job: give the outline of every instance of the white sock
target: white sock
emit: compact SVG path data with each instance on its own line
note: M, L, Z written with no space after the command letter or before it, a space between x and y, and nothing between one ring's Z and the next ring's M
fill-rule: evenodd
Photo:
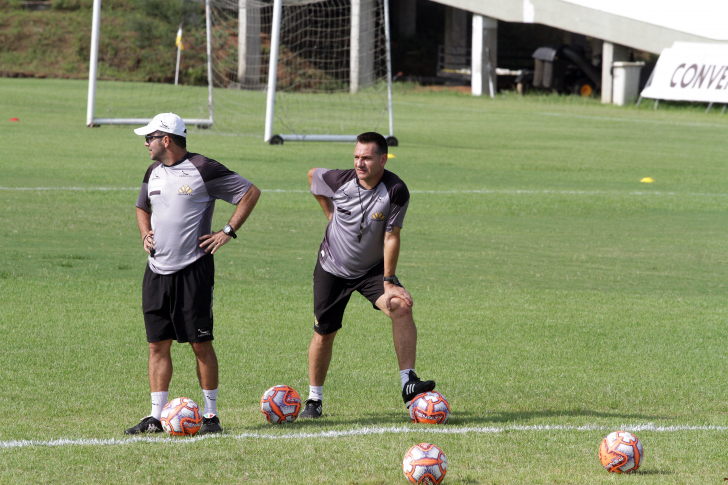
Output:
M402 390L405 386L408 381L409 383L409 373L410 371L414 372L414 369L403 369L405 370L400 370L400 375Z
M151 415L157 420L161 419L161 415L163 407L167 404L168 400L168 391L164 391L160 392L151 392L151 400L152 406Z
M204 396L205 404L204 411L203 415L212 414L217 415L217 401L218 389L210 390L206 390L202 390Z
M323 386L311 386L310 384L309 389L309 395L308 399L313 400L322 401Z

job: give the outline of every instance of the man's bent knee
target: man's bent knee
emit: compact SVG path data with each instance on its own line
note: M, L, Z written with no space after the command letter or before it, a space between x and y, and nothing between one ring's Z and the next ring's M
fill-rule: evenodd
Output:
M393 298L390 302L390 315L393 319L408 318L412 318L412 307L399 298Z

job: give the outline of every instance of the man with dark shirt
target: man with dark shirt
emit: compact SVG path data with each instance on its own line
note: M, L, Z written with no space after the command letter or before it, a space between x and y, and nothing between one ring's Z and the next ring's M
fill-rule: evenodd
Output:
M331 360L334 338L341 327L344 312L352 292L357 291L392 320L394 345L399 365L403 399L407 408L417 394L435 389L435 381L421 381L414 372L416 353L417 330L412 315L413 302L410 294L400 283L395 274L400 248L400 232L409 201L409 192L401 179L384 168L388 158L388 148L385 138L377 133L369 132L358 135L354 155L354 169L345 170L311 169L308 174L312 193L319 202L329 222L320 250L314 274L314 335L309 348L309 396L299 418L319 418L322 414L323 386Z
M162 431L160 419L163 406L167 403L169 386L172 376L171 346L174 338L180 343L189 342L197 359L197 372L205 403L201 433L222 432L217 414L218 364L213 345L213 323L212 306L214 282L214 254L234 237L257 203L260 192L252 183L214 160L186 151L187 132L182 118L172 113L158 114L147 126L133 130L138 135L145 136L145 144L154 163L147 169L136 205L137 220L144 249L149 255L143 282L143 310L149 350L149 378L153 411L135 426L125 430L126 435ZM211 232L212 215L217 198L237 206L227 225L219 232Z

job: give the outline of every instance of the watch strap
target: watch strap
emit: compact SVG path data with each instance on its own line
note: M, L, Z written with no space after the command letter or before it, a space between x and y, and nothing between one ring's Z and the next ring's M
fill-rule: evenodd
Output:
M226 235L230 236L235 239L237 236L234 230L231 225L227 224L229 225L224 226L223 231Z
M398 278L394 275L387 277L383 277L383 281L392 283L393 284L401 287L403 286L400 282Z

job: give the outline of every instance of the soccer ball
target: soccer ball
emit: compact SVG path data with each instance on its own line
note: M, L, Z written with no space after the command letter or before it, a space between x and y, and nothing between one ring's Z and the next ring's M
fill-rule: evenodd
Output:
M286 385L277 385L266 390L261 399L260 405L261 411L269 422L275 424L283 424L295 421L299 413L301 406L301 400L299 394L292 388Z
M435 391L431 391L417 395L413 400L409 408L410 419L415 423L438 424L443 424L448 420L450 413L450 405L441 393Z
M426 443L421 443L411 447L404 456L403 463L403 471L405 476L411 483L422 484L431 484L438 485L444 478L447 471L447 460L445 455L440 448L432 444Z
M184 397L180 397L172 400L167 403L162 410L161 417L161 422L165 431L174 436L192 436L198 432L202 423L199 406L191 399Z
M622 431L617 431L609 434L601 443L599 450L599 457L602 464L608 472L615 473L629 473L638 469L641 463L643 456L643 446L639 439L634 435L628 432Z

